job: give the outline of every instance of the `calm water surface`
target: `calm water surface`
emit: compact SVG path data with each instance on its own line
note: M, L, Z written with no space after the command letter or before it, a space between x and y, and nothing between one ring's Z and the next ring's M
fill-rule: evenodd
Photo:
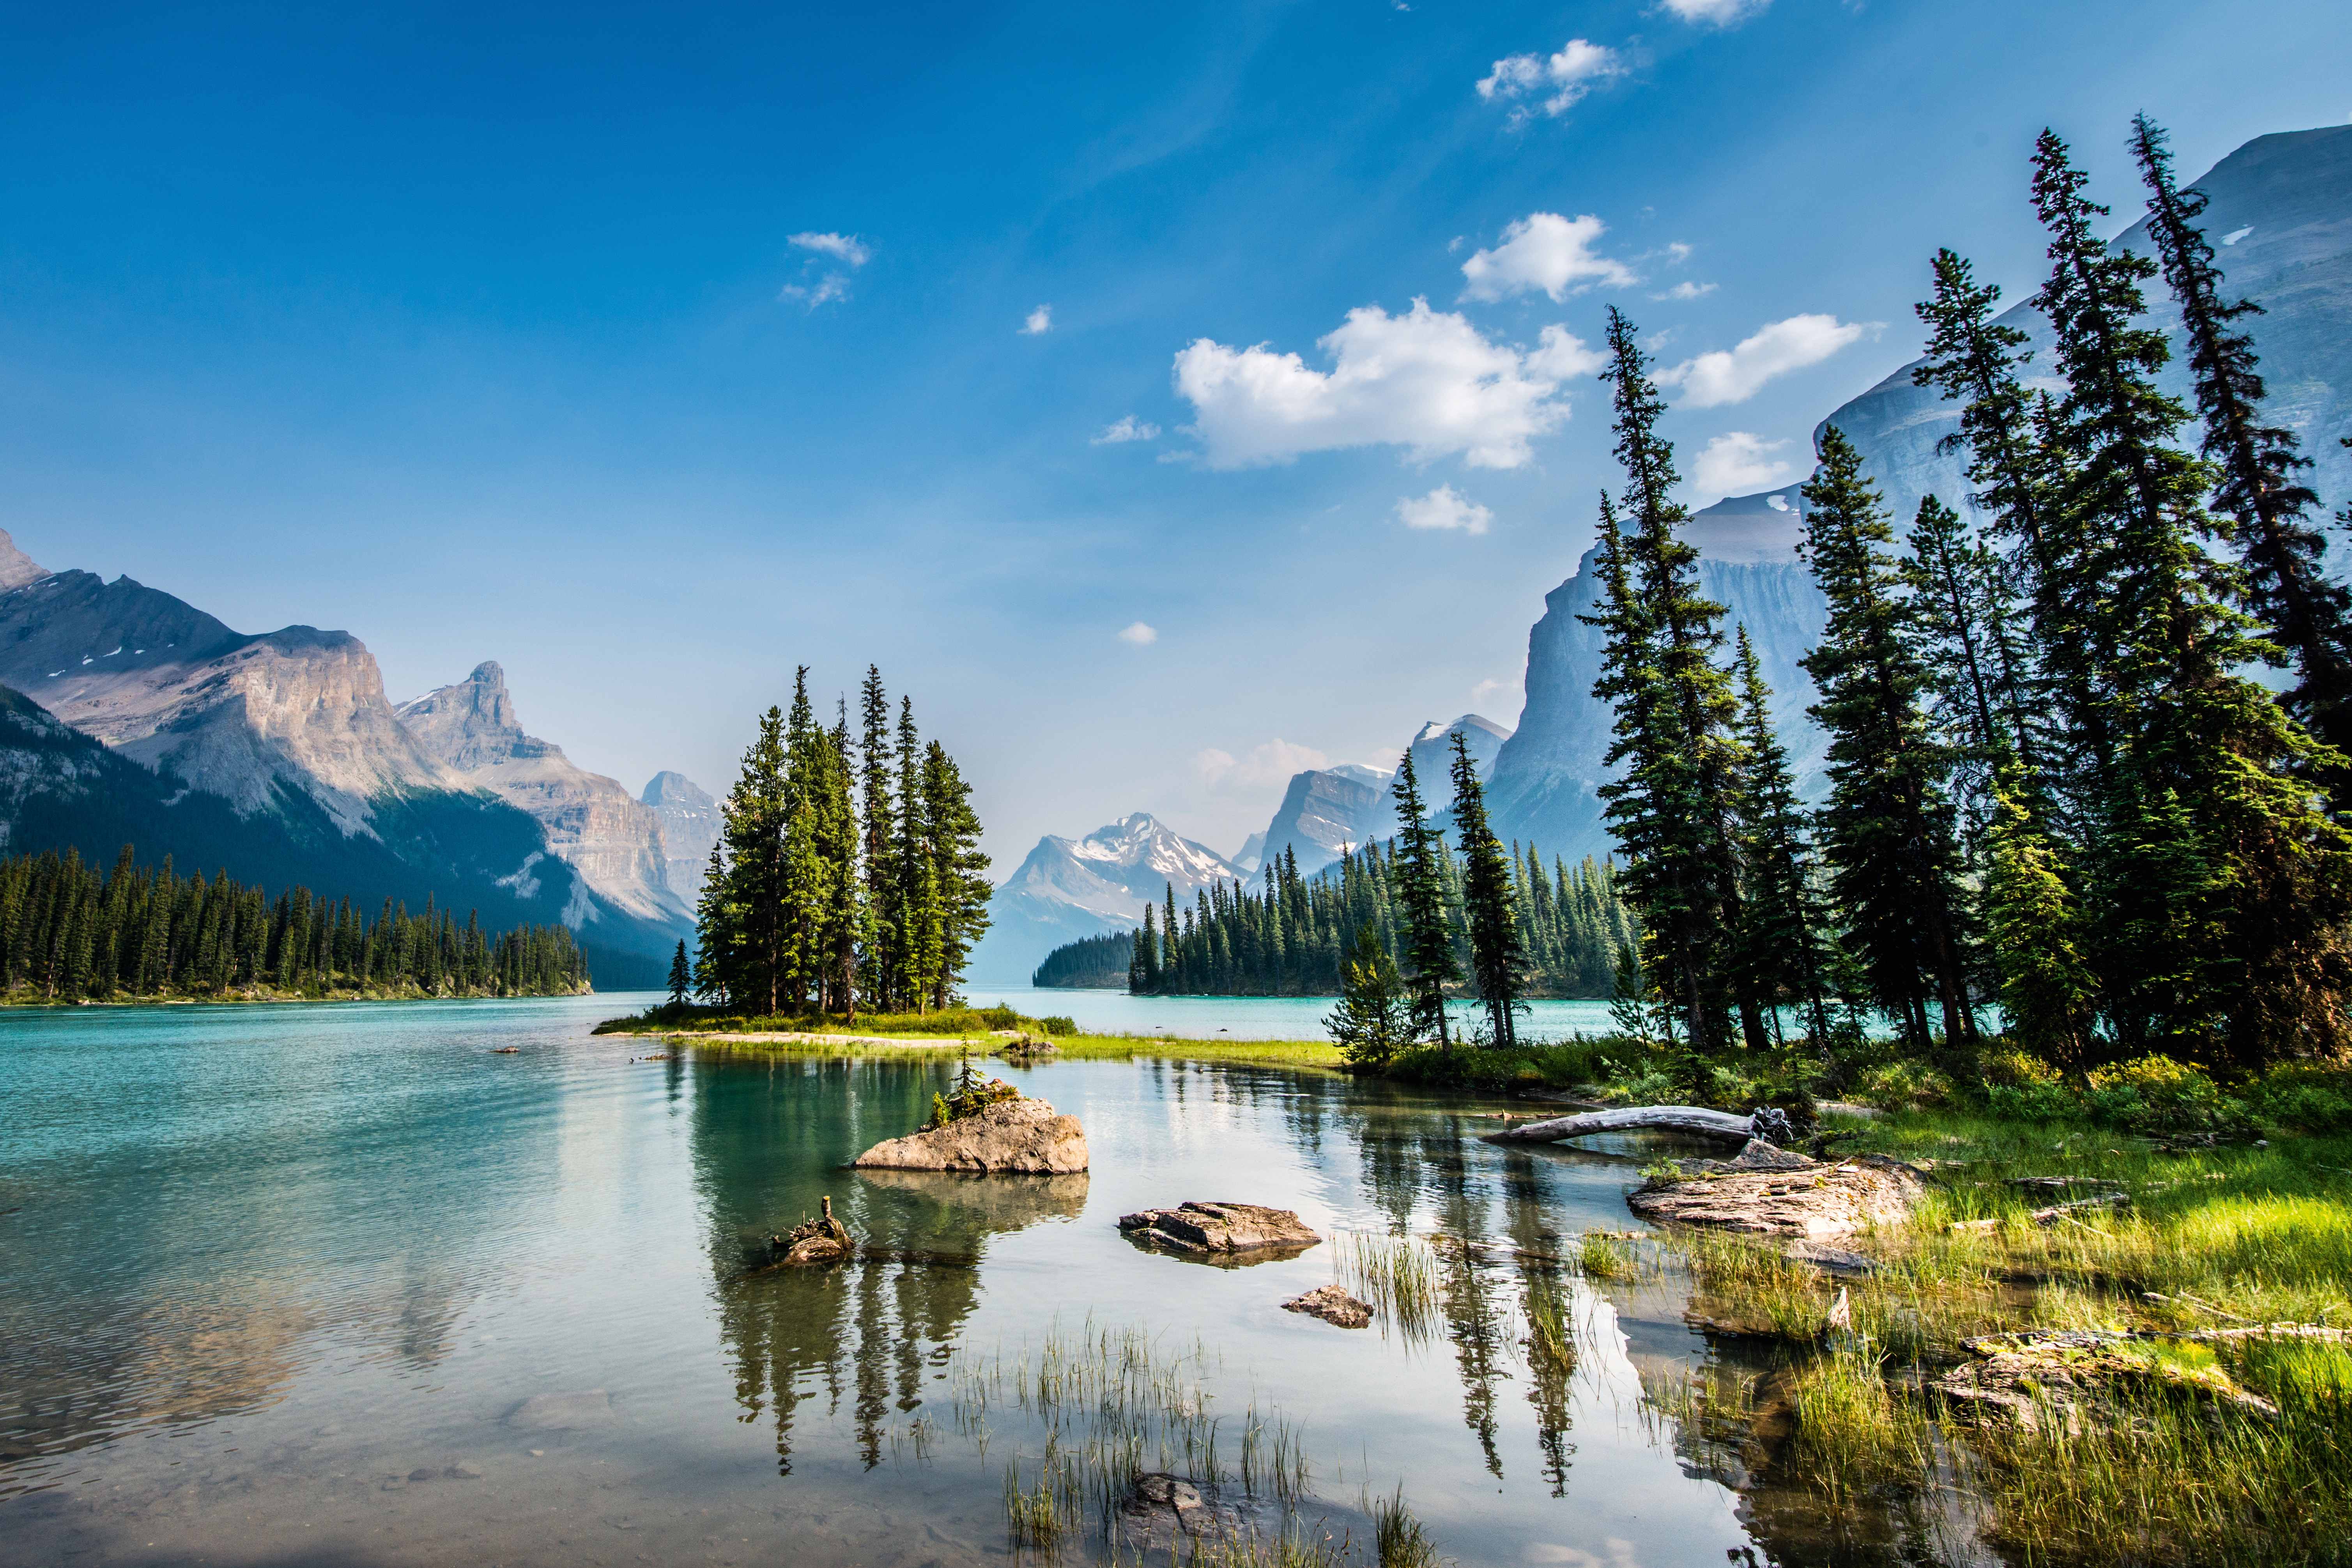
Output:
M1051 1180L856 1176L838 1167L871 1142L911 1130L952 1068L933 1060L633 1059L644 1044L587 1030L641 997L553 1001L10 1013L0 1031L0 1563L793 1563L948 1568L1009 1558L1002 1498L1007 1460L1041 1452L1043 1430L1000 1402L984 1450L952 1396L978 1367L1017 1364L1056 1331L1139 1327L1205 1372L1229 1459L1249 1409L1303 1432L1315 1510L1357 1530L1363 1498L1398 1487L1449 1558L1465 1564L1692 1564L1922 1561L1918 1522L1822 1512L1750 1482L1738 1452L1684 1433L1643 1391L1717 1357L1663 1284L1597 1292L1561 1270L1584 1344L1572 1377L1536 1376L1519 1342L1525 1280L1582 1230L1626 1228L1630 1157L1481 1144L1481 1109L1319 1075L1139 1061L1002 1070L1087 1124L1092 1174ZM1335 1248L1230 1271L1139 1251L1115 1228L1120 1213L1197 1196L1294 1206L1315 1228L1474 1239L1443 1253L1444 1319L1430 1340L1335 1329L1277 1304L1332 1278ZM868 1250L838 1270L784 1275L747 1267L761 1238L814 1211L825 1193Z

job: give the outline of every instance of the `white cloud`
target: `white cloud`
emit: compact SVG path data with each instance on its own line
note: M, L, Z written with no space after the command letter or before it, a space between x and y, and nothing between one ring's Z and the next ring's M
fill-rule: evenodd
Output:
M1523 364L1537 374L1557 382L1596 374L1607 362L1605 353L1589 346L1557 323L1542 327L1537 348L1524 355Z
M1040 304L1026 316L1019 331L1024 335L1042 335L1052 331L1052 308L1050 304Z
M1286 782L1298 772L1326 767L1329 761L1324 752L1276 738L1255 747L1242 759L1217 748L1207 748L1195 754L1193 765L1198 780L1213 788L1260 788Z
M1116 634L1119 640L1137 647L1149 646L1156 642L1159 635L1154 627L1138 619Z
M827 232L801 232L787 237L789 244L832 258L854 269L864 266L870 258L870 247L856 236Z
M1202 337L1175 355L1174 387L1197 411L1194 425L1211 468L1229 468L1288 461L1302 453L1376 445L1402 445L1418 462L1458 452L1474 467L1513 468L1530 460L1529 440L1568 419L1569 405L1554 397L1558 381L1509 345L1489 340L1459 313L1436 312L1417 298L1407 313L1392 317L1377 305L1358 308L1318 343L1334 361L1329 372L1310 368L1297 353L1278 353L1264 344L1237 350Z
M1129 414L1104 428L1090 439L1092 445L1123 444L1155 440L1161 433L1160 427L1155 424L1140 420L1135 415Z
M1662 0L1664 9L1685 21L1727 27L1765 8L1770 0Z
M871 258L870 247L855 235L810 231L787 236L789 245L811 252L803 266L803 279L815 272L814 280L788 284L780 289L779 299L799 300L813 310L821 305L849 297L848 273L863 267ZM832 265L847 270L823 269Z
M1651 296L1655 300L1690 300L1698 299L1715 291L1718 285L1713 282L1700 283L1685 280L1666 290Z
M1515 122L1536 111L1553 118L1563 113L1601 82L1623 74L1626 68L1617 51L1581 38L1570 38L1559 51L1546 58L1533 53L1507 57L1495 61L1490 75L1475 83L1478 95L1488 101L1508 101L1544 93L1540 101L1514 110Z
M1633 272L1619 261L1594 254L1591 247L1607 229L1601 218L1588 215L1570 219L1553 213L1537 212L1507 226L1499 246L1476 251L1460 268L1467 282L1462 299L1491 302L1528 292L1542 291L1556 302L1601 283L1622 288L1638 281Z
M1521 680L1515 677L1499 677L1482 679L1470 689L1470 700L1475 708L1495 697L1508 697L1520 691Z
M1695 461L1693 483L1696 492L1711 498L1750 493L1771 486L1786 479L1793 469L1790 462L1769 456L1789 446L1787 439L1769 442L1751 433L1734 431L1711 438Z
M846 298L848 293L846 276L828 273L813 285L787 284L780 289L780 298L803 301L812 310L827 302Z
M1743 402L1776 377L1821 363L1884 324L1841 322L1828 314L1801 314L1766 326L1728 351L1712 351L1655 374L1659 384L1682 388L1684 405L1709 407Z
M1396 515L1410 529L1430 531L1459 531L1474 536L1486 533L1493 517L1490 510L1458 494L1449 484L1437 488L1424 497L1400 499L1395 509Z

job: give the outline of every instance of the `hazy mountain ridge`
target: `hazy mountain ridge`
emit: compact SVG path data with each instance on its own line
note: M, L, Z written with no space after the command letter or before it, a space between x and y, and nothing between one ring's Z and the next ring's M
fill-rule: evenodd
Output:
M1203 846L1182 837L1148 814L1136 812L1078 839L1045 836L991 899L991 928L972 955L972 975L1003 984L1024 983L1047 952L1069 941L1139 926L1142 904L1160 901L1171 883L1180 903L1189 903L1193 893L1212 881L1243 879L1251 873Z
M499 925L558 921L599 931L591 960L607 984L652 980L651 963L683 929L677 911L605 897L565 861L539 821L436 758L390 704L373 655L349 633L302 626L244 635L181 600L122 576L109 584L85 571L45 572L0 532L0 683L20 693L0 799L9 845L23 850L71 847L110 860L127 834L143 860L208 864L272 886L298 880L328 896L465 903ZM657 831L651 866L660 876Z
M666 878L670 889L689 910L698 906L708 870L709 855L723 831L723 816L715 798L682 773L665 770L649 780L640 798L657 816L666 865Z
M488 790L541 823L551 850L578 871L588 887L633 916L657 921L682 920L688 909L668 884L660 816L615 781L572 764L559 746L524 732L498 662L484 661L466 679L400 705L394 712L424 752L470 784Z

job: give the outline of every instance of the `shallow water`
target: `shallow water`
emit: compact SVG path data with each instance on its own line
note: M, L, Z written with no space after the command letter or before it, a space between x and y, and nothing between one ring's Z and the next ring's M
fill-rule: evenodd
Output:
M1086 1121L1095 1170L1080 1179L856 1176L838 1167L869 1142L912 1128L953 1067L932 1059L633 1058L645 1043L586 1031L643 998L16 1012L0 1018L0 1563L752 1563L945 1567L1006 1559L1005 1466L1041 1456L1045 1428L999 1397L984 1452L955 1395L990 1365L1020 1366L1055 1332L1145 1328L1160 1356L1194 1361L1230 1459L1251 1411L1297 1428L1311 1467L1307 1513L1361 1539L1363 1500L1399 1487L1445 1556L1466 1565L1893 1562L1903 1522L1855 1518L1840 1536L1814 1509L1756 1490L1738 1464L1647 1405L1641 1381L1711 1357L1665 1285L1601 1293L1544 1260L1585 1229L1625 1229L1632 1159L1479 1143L1479 1108L1317 1074L1152 1062L1074 1062L1003 1073ZM1140 1251L1115 1228L1118 1214L1190 1197L1294 1206L1318 1231L1436 1234L1482 1244L1441 1253L1444 1318L1427 1343L1381 1330L1347 1332L1278 1307L1333 1276L1335 1247L1236 1270ZM825 1194L868 1249L828 1272L752 1272L758 1242L815 1209ZM1584 1332L1572 1376L1538 1377L1519 1342L1525 1279L1555 1268Z

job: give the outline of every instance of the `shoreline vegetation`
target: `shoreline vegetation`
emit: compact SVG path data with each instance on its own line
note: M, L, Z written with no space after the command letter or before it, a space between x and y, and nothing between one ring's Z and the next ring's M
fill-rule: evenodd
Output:
M860 1016L854 1023L838 1015L813 1014L750 1016L675 1003L599 1023L592 1033L656 1037L706 1047L743 1052L824 1056L884 1055L912 1052L945 1055L1008 1053L1055 1060L1116 1059L1146 1057L1339 1069L1344 1058L1329 1041L1267 1040L1088 1034L1066 1016L1031 1017L1008 1007L975 1008L954 1006L932 1012Z

